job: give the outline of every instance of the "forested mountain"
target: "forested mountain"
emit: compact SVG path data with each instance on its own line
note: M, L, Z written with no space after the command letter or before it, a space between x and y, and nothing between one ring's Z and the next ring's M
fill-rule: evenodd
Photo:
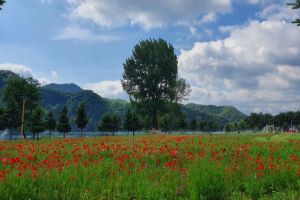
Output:
M77 130L74 122L74 118L78 106L80 102L84 102L86 105L87 114L90 120L87 126L86 130L91 131L95 131L103 114L107 112L112 112L118 114L123 121L126 111L130 108L130 104L128 101L116 99L110 99L104 98L89 90L84 90L75 84L71 83L72 84L50 84L41 87L41 104L48 110L52 110L56 118L57 118L64 105L67 105L72 121L72 126L73 130ZM219 127L223 127L226 123L231 122L238 121L245 118L247 116L233 107L229 106L221 106L190 104L185 105L181 105L181 109L189 122L193 119L197 119L201 121L212 121L217 123ZM5 86L5 80L11 76L18 76L14 73L9 71L0 71L0 93Z

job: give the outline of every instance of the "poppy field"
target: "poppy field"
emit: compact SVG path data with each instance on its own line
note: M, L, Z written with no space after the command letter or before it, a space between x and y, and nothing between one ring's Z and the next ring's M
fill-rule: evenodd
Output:
M143 135L134 137L128 136L104 137L91 138L43 139L39 141L0 141L0 199L121 199L300 199L300 140L299 135L280 136L276 135L215 135L198 135Z

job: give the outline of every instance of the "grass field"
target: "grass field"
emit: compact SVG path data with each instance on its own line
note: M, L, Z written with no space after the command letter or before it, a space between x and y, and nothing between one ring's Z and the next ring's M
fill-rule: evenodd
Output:
M69 139L44 139L38 142L32 141L0 142L0 199L110 199L209 199L213 200L224 199L300 199L300 135L230 135L173 135L143 135L133 138L128 136Z

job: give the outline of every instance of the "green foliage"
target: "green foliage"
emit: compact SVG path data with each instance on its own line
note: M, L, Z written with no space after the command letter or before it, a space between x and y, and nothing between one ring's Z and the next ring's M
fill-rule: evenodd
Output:
M55 120L52 112L51 111L49 112L48 113L46 117L46 123L45 121L46 126L46 130L49 130L49 136L51 136L51 132L55 130L56 128L56 124L57 126L56 120Z
M159 128L166 133L171 130L172 130L172 119L170 114L166 114L162 116L159 119Z
M201 165L195 166L193 167L191 175L191 187L189 187L190 199L195 200L216 200L216 199L220 200L227 199L228 187L226 183L224 174L222 173L222 169L220 169L213 165L208 163L201 163Z
M70 118L76 118L77 110L80 103L85 101L86 107L86 112L89 117L89 121L85 129L88 131L96 131L98 124L104 113L110 112L118 114L122 122L125 118L126 112L131 109L135 109L135 105L124 100L103 98L91 91L83 90L77 86L73 86L73 84L49 84L51 85L41 87L41 105L46 109L54 114L54 118L58 119L60 112L65 105L68 107ZM189 122L193 119L196 119L208 125L212 121L218 124L218 130L222 129L226 123L240 120L245 118L246 115L232 107L207 106L194 104L181 105L179 104L168 104L164 110L164 112L159 115L159 123L161 123L161 117L168 113L170 120L170 130L178 130L178 122L184 112ZM152 119L146 112L141 112L139 108L138 116L141 127L147 130L150 130L152 125L151 123ZM3 92L6 85L6 80L12 77L19 77L15 73L8 71L0 70L0 93ZM78 130L75 121L70 123L72 130ZM20 119L19 115L17 120L13 120L11 121L20 124ZM0 101L0 105L4 106L4 101ZM21 105L15 107L19 110ZM19 112L18 110L11 113ZM24 119L28 119L27 115Z
M190 124L190 130L193 131L197 131L198 126L197 122L198 123L196 119L192 119L191 123Z
M34 139L36 134L39 141L39 133L44 131L46 129L45 118L45 114L44 110L40 107L36 107L33 111L31 115L30 120L28 124L29 124L29 130L33 133L33 137Z
M129 111L127 111L124 122L124 129L126 129L128 131L134 132L133 133L141 128L141 124L139 119L136 114L136 113Z
M274 116L270 114L258 113L252 113L244 120L247 128L249 127L250 128L254 130L261 130L267 124L271 125L272 124L276 125L274 126L276 127L280 127L281 129L288 130L287 125L288 127L291 123L296 126L300 125L300 111L296 111L298 112L290 112L280 113Z
M299 9L300 7L300 0L296 0L295 3L289 3L286 5L292 6L292 9ZM294 23L298 26L300 26L300 19L296 19L293 21L291 22Z
M201 105L190 103L191 104L182 105L181 108L182 111L186 116L189 121L193 120L191 119L196 119L204 123L209 124L210 122L214 122L217 126L217 130L222 130L226 123L234 122L235 121L239 121L246 118L248 116L246 115L235 108L230 106L221 106L205 105ZM203 128L202 131L204 131Z
M30 118L31 113L34 108L39 104L40 98L40 94L39 85L38 81L30 77L28 78L23 78L15 76L10 76L7 80L3 92L3 100L7 116L7 128L11 130L14 129L19 128L21 124L20 121L21 111L22 113L23 100L25 100L25 120ZM26 123L29 121L25 121L25 125ZM23 136L26 137L26 135Z
M114 136L115 131L119 130L120 126L120 119L118 115L114 114L106 113L102 118L100 124L100 126L98 128L99 131L105 131L106 133L111 131Z
M178 123L179 129L183 131L187 130L188 126L188 124L185 118L183 116L179 121Z
M1 6L6 2L5 0L0 0L0 5ZM2 8L0 7L0 10L2 10Z
M68 110L66 106L65 106L61 112L58 120L57 129L59 132L64 133L64 137L66 137L66 134L71 131L70 121L68 115Z
M83 130L86 126L89 120L88 119L86 112L85 104L82 102L78 107L76 118L76 123L78 128L80 128L81 132L81 137L82 135L82 128Z
M178 64L176 55L173 46L162 39L150 39L142 41L134 47L132 55L124 64L124 70L122 84L124 90L128 93L130 100L134 103L136 107L148 114L152 117L152 127L157 129L157 115L165 110L168 103L176 103L184 99L190 92L190 88L184 79L180 79L178 76Z
M7 128L7 115L5 110L3 109L5 108L0 108L0 130L2 131Z

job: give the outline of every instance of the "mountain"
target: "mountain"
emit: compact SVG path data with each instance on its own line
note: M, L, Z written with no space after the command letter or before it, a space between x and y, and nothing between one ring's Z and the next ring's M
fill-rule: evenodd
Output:
M229 122L234 122L239 121L247 117L247 115L241 112L234 107L230 106L223 106L205 105L201 105L192 103L188 103L190 104L182 105L182 111L186 116L189 120L196 119L200 120L201 121L213 121L218 123L220 127L224 127L225 124Z
M55 90L63 93L74 94L82 91L83 89L78 86L77 85L73 83L65 84L58 84L53 83L43 86L44 89Z
M85 102L87 113L90 119L86 129L88 131L95 131L103 114L107 112L112 112L118 114L122 121L124 118L127 111L130 107L130 103L127 101L119 99L110 99L104 98L89 90L84 90L75 84L72 83L68 84L49 84L41 87L41 102L42 106L49 110L53 111L55 117L57 118L64 105L68 107L73 130L78 131L74 122L78 105L82 102ZM231 122L238 121L245 118L247 116L232 106L225 106L201 105L190 103L191 104L181 105L181 109L189 121L193 119L197 119L201 121L213 121L218 123L219 127L223 127L226 123ZM18 75L12 72L0 70L0 94L5 86L5 80L9 77Z

